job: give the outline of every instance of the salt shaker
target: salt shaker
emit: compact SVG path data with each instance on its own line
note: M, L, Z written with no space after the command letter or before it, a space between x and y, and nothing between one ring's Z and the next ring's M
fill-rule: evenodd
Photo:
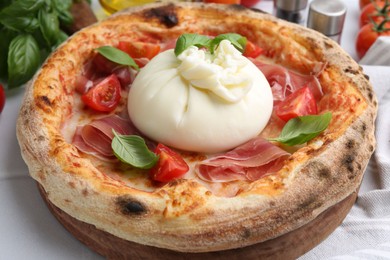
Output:
M292 22L300 24L303 24L304 22L305 13L308 1L309 0L274 0L274 15L279 18Z
M336 42L340 43L343 27L347 9L345 5L342 1L338 0L326 0L328 1L320 0L313 0L310 5L307 26L308 27L320 32L336 41Z

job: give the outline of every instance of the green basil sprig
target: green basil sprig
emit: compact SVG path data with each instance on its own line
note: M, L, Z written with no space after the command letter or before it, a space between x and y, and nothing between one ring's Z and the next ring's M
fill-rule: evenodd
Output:
M271 141L275 141L291 146L296 145L303 144L312 139L316 137L327 128L333 115L329 112L323 114L319 115L312 115L297 117L292 119L287 122L282 131L279 137L275 138L269 139Z
M209 50L212 55L215 50L222 40L229 40L233 45L237 49L241 52L244 52L245 47L247 42L246 38L238 34L234 33L223 34L219 35L212 39L204 35L194 34L184 34L179 37L176 44L174 51L176 56L178 56L186 49L191 46L196 46L200 48L205 48Z
M59 27L72 23L73 18L69 10L74 0L2 0L0 4L0 75L1 79L8 82L8 88L18 87L28 81L46 58L49 53L68 37Z
M54 12L47 12L47 11L43 9L38 12L38 18L41 31L42 34L48 46L56 45L55 44L59 36L59 20L57 14Z
M9 46L8 59L8 82L9 86L17 86L29 80L33 76L35 72L38 68L40 64L40 51L37 43L31 35L23 34L15 37L11 42Z
M234 47L242 53L244 52L247 41L248 40L244 37L238 34L233 33L230 33L226 34L222 34L215 37L210 43L210 50L212 54L216 48L220 43L222 40L226 40L225 39L230 41Z
M113 130L114 134L114 137L111 144L113 151L115 155L119 160L123 162L131 165L138 168L145 169L149 169L153 167L157 162L159 157L154 153L149 150L143 138L139 136L135 135L120 135Z
M212 40L208 37L204 35L194 34L183 34L177 39L176 44L174 51L176 56L178 56L185 50L189 47L192 46L196 46L200 48L208 46L210 46L210 41Z
M138 70L140 68L139 67L135 62L127 53L120 50L114 47L110 46L103 46L96 49L99 53L109 60L118 64L130 66Z

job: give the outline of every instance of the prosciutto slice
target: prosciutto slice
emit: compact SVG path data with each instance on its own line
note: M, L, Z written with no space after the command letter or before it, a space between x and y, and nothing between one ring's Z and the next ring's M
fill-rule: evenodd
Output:
M288 158L290 154L277 146L260 137L257 137L244 144L226 153L203 161L197 164L195 168L196 173L200 179L212 182L226 182L238 180L244 180L255 181L268 174L279 170L283 165L283 161Z
M124 135L136 134L136 129L132 124L130 120L122 118L116 115L112 115L95 120L90 123L83 126L78 126L74 135L72 143L74 145L81 151L104 159L112 159L114 156L111 146L111 142L114 136L112 131L113 129L118 133Z
M323 95L321 86L318 80L316 75L304 75L294 72L283 67L279 65L263 63L257 60L252 59L252 61L263 73L267 79L271 87L274 99L275 102L282 101L289 95L297 90L306 86L308 86L312 92L316 100L319 100Z

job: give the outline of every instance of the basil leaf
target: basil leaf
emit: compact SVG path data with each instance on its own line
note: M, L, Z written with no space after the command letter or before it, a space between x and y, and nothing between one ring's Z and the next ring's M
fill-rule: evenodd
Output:
M11 4L12 0L4 0L0 1L0 10L5 7Z
M135 62L128 54L118 49L111 46L103 46L96 49L99 53L111 61L121 65L125 65L130 66L136 69L139 69L138 65Z
M331 120L332 116L330 112L328 112L321 115L311 115L299 117L294 118L288 121L284 127L279 137L271 139L269 140L273 141L277 141L284 144L291 146L305 143L319 135L323 131L327 128Z
M204 47L209 48L211 42L210 38L204 35L194 34L183 34L178 38L174 51L175 55L178 56L185 50L189 47L191 46Z
M244 52L247 40L246 38L238 34L232 33L228 33L226 34L222 34L217 36L211 41L210 48L210 52L213 53L222 40L229 40L235 48L241 52L242 53Z
M18 86L26 82L33 76L35 72L38 68L40 64L40 51L37 43L34 38L30 35L22 34L15 37L10 43L7 62L8 62L8 86L11 88Z
M2 23L6 28L17 31L22 32L32 32L38 28L39 27L39 23L37 18L35 18L34 14L30 14L20 17L16 16L18 17L10 16L8 15L0 16L0 23Z
M53 51L55 49L61 44L68 39L68 35L64 32L61 30L60 29L57 40L53 47Z
M114 135L112 142L112 148L115 155L119 160L123 162L131 165L138 168L145 169L150 169L155 165L158 160L158 156L149 150L143 138L139 136L135 135L118 135L113 129Z
M8 29L4 27L0 29L0 35L3 37L0 37L0 78L5 79L7 76L8 71L7 66L7 61L9 46L13 38L17 36L17 32Z
M37 11L45 4L45 0L18 0L14 1L9 1L12 3L0 11L0 17L6 16L13 17L21 17L27 14L32 15Z
M57 11L60 22L65 25L71 25L73 22L73 17L70 12L70 9L72 5L72 0L51 0L55 10Z
M57 42L59 34L60 29L59 26L59 22L57 14L53 12L51 13L48 12L43 9L39 11L38 16L39 23L42 34L48 46L52 46L53 45Z

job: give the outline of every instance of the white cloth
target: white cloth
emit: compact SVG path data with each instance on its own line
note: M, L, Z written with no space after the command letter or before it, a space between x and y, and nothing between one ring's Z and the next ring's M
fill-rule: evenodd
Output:
M323 259L355 259L390 259L390 76L390 67L380 66L363 66L365 73L369 75L378 99L379 104L378 115L376 122L376 131L377 145L376 150L368 165L358 197L357 201L341 225L321 244L301 257L300 260Z

